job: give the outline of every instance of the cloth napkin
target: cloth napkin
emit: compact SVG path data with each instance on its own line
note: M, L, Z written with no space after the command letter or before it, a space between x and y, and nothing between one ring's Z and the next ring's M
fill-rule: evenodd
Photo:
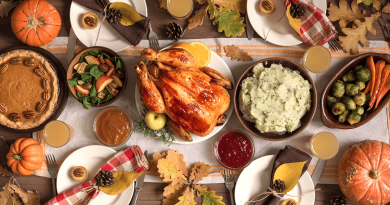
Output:
M149 27L148 27L150 20L149 18L144 16L141 13L140 15L146 19L144 19L135 23L135 24L129 26L125 26L119 23L115 24L116 23L107 22L116 30L126 39L134 46L138 45L143 36L148 32ZM76 2L81 5L86 7L97 11L101 14L103 12L104 8L98 4L96 0L74 0L72 1ZM110 0L102 0L104 1L106 5L110 4Z
M303 42L310 46L317 45L323 45L336 35L337 31L331 22L323 11L310 2L306 0L286 0L286 5L288 5L290 1L301 4L306 7L305 15L301 19L301 25L300 30L301 34L300 36Z
M302 170L301 176L303 175L308 168L311 161L311 157L306 153L296 148L289 145L285 145L287 146L282 150L280 150L275 159L271 175L270 187L272 187L274 174L277 168L281 165L287 163L301 162L306 161L306 162ZM255 205L274 205L281 199L270 194L267 198L266 195L268 194L264 194L260 196L256 199L260 199L266 197L264 200L256 202Z
M118 153L113 157L109 160L108 160L106 164L102 166L96 174L103 170L108 170L112 172L118 171L137 172L145 172L148 168L148 162L142 151L139 146L135 145L122 151ZM96 185L91 181L87 181L89 182L84 183L66 191L56 196L46 203L45 205L73 205L78 204L83 200L83 205L96 198L99 193Z

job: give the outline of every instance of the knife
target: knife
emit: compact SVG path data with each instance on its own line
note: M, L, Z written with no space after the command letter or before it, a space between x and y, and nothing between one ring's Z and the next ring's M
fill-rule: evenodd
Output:
M246 15L246 32L248 40L251 40L252 39L254 34L254 30L250 22L249 23L248 12Z
M143 187L145 175L146 175L146 170L137 180L136 182L135 189L133 197L133 199L130 204L131 205L136 205L137 200L138 196L139 193L142 187ZM148 152L149 151L145 150L144 154L147 158L148 154Z
M319 159L319 160L313 173L311 177L312 177L312 179L314 186L315 187L321 177L322 174L326 164L327 160L325 160Z
M68 42L67 51L67 61L69 65L70 63L73 58L75 53L75 49L77 38L77 37L74 32L74 31L71 26L70 30Z

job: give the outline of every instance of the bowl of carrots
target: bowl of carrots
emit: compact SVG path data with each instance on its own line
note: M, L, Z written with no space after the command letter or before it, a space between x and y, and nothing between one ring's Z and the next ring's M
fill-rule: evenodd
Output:
M390 61L383 54L375 53L369 53L360 55L353 59L341 68L330 80L325 87L321 97L321 119L325 126L331 128L348 129L352 129L363 125L375 117L386 105L390 97Z

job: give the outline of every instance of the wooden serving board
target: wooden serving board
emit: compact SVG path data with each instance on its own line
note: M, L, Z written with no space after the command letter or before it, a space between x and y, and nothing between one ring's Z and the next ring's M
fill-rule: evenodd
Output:
M60 61L51 53L43 48L26 46L17 46L7 49L0 52L0 55L2 55L13 50L30 50L35 52L45 57L55 70L59 81L59 91L58 100L56 105L51 115L40 125L36 127L29 129L18 129L10 128L4 125L0 125L1 126L12 132L17 132L30 133L42 130L48 122L55 120L60 116L64 109L66 105L69 91L67 86L66 77L65 71Z

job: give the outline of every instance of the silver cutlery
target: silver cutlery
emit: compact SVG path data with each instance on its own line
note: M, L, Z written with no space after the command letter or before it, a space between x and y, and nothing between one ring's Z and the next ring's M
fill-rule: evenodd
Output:
M136 180L138 181L134 182L135 184L135 188L132 201L131 201L130 205L136 205L137 199L141 189L142 189L143 186L146 173L146 171ZM148 155L148 151L146 150L145 149L144 154L147 158Z
M55 158L53 154L48 154L50 155L46 155L46 162L48 169L49 174L51 175L53 190L53 196L56 196L57 194L56 186L55 181L55 180L58 170L57 164Z
M253 37L254 33L254 29L250 22L249 21L248 14L247 12L245 17L246 19L246 32L248 40L251 40Z
M312 177L312 179L314 186L315 187L321 177L322 174L325 167L326 163L327 160L319 159L319 160L311 177Z
M69 65L70 63L73 58L75 53L75 49L77 38L77 37L74 32L74 31L71 26L68 40L67 53L67 61ZM67 67L66 65L65 67Z
M149 33L148 37L149 41L149 47L153 49L154 51L158 51L160 50L159 41L158 43L158 38L157 34L153 31L150 22L149 25Z
M225 185L228 190L229 190L231 203L233 205L235 205L235 203L233 195L233 189L235 185L234 177L233 175L233 171L228 169L224 169L222 173L223 177L225 181Z
M328 41L329 47L330 47L332 51L337 51L342 50L342 48L338 41L336 36L334 37Z

